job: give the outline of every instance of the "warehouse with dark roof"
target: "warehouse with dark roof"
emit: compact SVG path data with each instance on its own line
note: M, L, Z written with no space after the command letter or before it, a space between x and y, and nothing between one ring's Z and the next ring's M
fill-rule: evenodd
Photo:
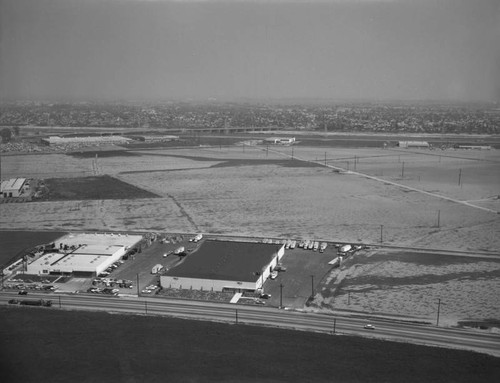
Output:
M187 256L181 264L167 271L160 279L163 288L191 289L214 291L255 291L261 287L284 254L284 245L259 243L207 240L201 245L199 249Z

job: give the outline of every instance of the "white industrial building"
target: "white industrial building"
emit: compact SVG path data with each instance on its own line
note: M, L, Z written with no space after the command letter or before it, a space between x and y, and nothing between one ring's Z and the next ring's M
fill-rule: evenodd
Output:
M142 239L140 235L84 233L69 234L60 238L54 242L55 246L52 252L48 252L27 264L27 274L57 274L66 275L73 274L89 276L97 275L106 269L112 264L117 261L132 247Z
M273 137L269 138L267 138L266 137L265 142L268 143L275 145L290 145L295 143L295 137Z
M109 135L107 136L100 136L78 137L67 137L51 136L48 138L43 138L41 141L49 145L57 145L80 144L124 144L133 140L127 137L119 136Z
M399 147L404 148L429 148L430 146L430 144L428 142L424 141L399 141L398 144Z
M24 191L24 187L26 183L26 178L13 178L5 181L1 181L1 196L5 198L12 197L17 197L21 196Z
M284 254L284 245L274 244L207 240L194 252L188 255L184 262L168 271L160 277L162 288L169 288L203 290L208 291L232 291L236 292L255 291L261 288L272 271Z

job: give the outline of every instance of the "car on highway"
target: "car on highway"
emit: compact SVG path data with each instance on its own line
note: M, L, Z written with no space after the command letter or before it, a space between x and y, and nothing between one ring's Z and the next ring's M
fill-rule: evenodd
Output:
M20 295L27 295L28 293L28 291L24 290L22 290L17 293Z
M366 324L364 327L364 329L375 330L375 326L374 326L371 324Z

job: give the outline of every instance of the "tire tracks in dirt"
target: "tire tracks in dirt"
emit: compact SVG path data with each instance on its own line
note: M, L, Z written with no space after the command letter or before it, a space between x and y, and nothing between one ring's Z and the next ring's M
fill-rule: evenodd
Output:
M165 193L168 197L172 199L172 200L176 205L184 216L185 216L188 221L194 228L196 232L199 232L200 231L196 223L190 215L184 208L180 202L178 202L176 198L172 195L168 193Z

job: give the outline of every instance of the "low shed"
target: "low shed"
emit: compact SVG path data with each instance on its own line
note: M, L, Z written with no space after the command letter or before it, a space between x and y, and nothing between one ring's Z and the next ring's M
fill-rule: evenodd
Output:
M19 197L23 192L23 186L25 185L26 179L24 178L16 178L7 180L1 182L1 196L6 198L9 197Z

